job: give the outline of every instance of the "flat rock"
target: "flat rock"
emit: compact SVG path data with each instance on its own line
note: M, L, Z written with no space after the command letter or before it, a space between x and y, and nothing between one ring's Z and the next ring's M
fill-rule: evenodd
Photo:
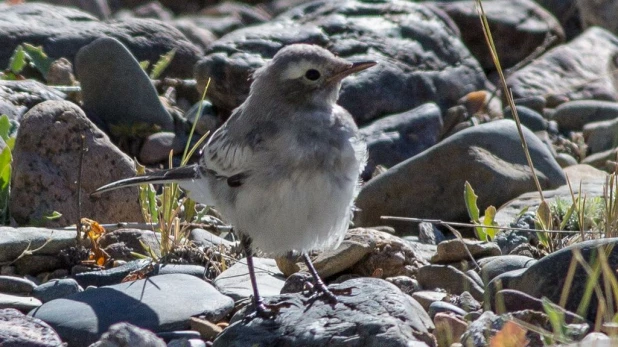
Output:
M551 118L558 123L560 130L565 131L580 131L585 128L586 124L603 121L609 121L618 119L618 103L616 102L597 100L575 100L577 101L565 102L557 107Z
M41 319L55 328L63 340L76 347L87 346L95 341L115 323L126 322L154 332L158 332L188 329L191 316L204 315L210 320L218 321L229 313L233 307L233 300L219 293L209 284L193 276L177 274L150 277L146 279L88 290L46 303L37 309L30 312L29 315Z
M121 282L131 272L144 269L150 264L150 260L142 259L128 262L122 265L110 269L90 271L77 273L73 275L74 279L83 287L94 286L98 287L103 286L107 286L117 284Z
M510 120L498 120L463 130L451 136L429 149L391 168L370 181L362 187L355 204L360 210L355 216L355 225L362 227L381 225L389 225L395 228L397 233L416 233L418 224L413 223L382 220L380 216L394 216L424 218L468 222L469 218L463 197L464 186L466 181L470 183L478 196L478 204L482 210L491 205L499 206L525 192L536 190L534 182L521 146L521 142L514 122ZM564 173L546 146L528 129L522 128L542 189L555 188L566 183Z
M71 278L65 278L52 280L38 286L33 290L32 295L39 300L44 303L55 299L62 298L75 293L82 292L83 288L77 283L77 281Z
M117 125L131 126L138 124L157 124L164 130L173 130L173 119L160 102L157 92L146 73L128 49L119 41L113 38L105 37L96 40L80 49L75 58L77 76L80 82L84 109L90 118L96 120L106 126Z
M25 347L56 347L61 345L62 341L56 332L46 323L36 318L29 317L14 309L0 309L0 345L8 347L16 346Z
M99 340L88 347L120 347L124 346L147 347L165 347L167 346L165 342L150 331L146 330L125 322L121 322L110 326L109 330L103 334Z
M483 6L492 34L502 68L508 68L520 62L532 54L536 49L545 44L548 37L553 37L555 45L565 41L565 34L560 24L554 16L536 2L531 0L495 0L484 2ZM450 2L436 2L437 6L446 12L458 26L461 32L462 40L481 64L484 69L495 70L495 66L487 46L481 25L479 25L479 14L472 1L454 1Z
M23 312L27 312L42 305L41 301L33 297L29 297L14 295L0 293L0 309L12 308L19 310Z
M610 268L618 268L618 248L615 247L618 242L618 238L607 238L577 243L571 246L566 247L544 257L528 268L505 273L495 278L489 284L490 300L494 300L497 288L517 290L537 298L546 297L554 303L559 303L564 286L566 286L567 272L573 259L573 250L578 249L587 263L591 264L592 257L598 258L597 252L602 251L606 252L607 264ZM572 312L577 312L579 304L582 300L586 287L588 276L582 267L578 266L575 272L572 283L568 284L569 290L565 308ZM591 321L595 320L598 305L596 296L592 296L583 317ZM598 283L604 283L602 275ZM501 281L501 287L497 286L497 281ZM604 292L604 287L600 285L600 290Z
M527 268L533 265L537 260L529 257L517 255L503 255L501 256L489 257L479 260L478 263L481 268L480 276L485 284L489 283L494 278L503 273L515 270Z
M50 100L61 100L65 99L66 95L44 84L34 80L24 80L18 81L0 80L0 101L3 101L4 105L0 111L0 113L8 115L10 119L20 121L21 118L29 109L42 102Z
M576 38L569 42L551 49L540 57L511 75L507 79L507 83L511 87L514 98L520 98L538 95L544 95L547 100L558 97L573 100L593 99L602 100L617 100L617 95L608 68L611 59L618 47L618 39L608 31L597 27L588 29Z
M468 251L472 256L475 259L492 256L496 256L501 254L500 248L494 242L486 242L475 240L463 239L463 243L460 239L444 240L437 247L437 253L432 257L431 262L434 263L445 263L471 260Z
M7 227L0 227L0 262L5 262L14 260L27 249L38 249L37 254L42 255L57 255L60 250L70 247L75 245L76 231L66 230L60 230L32 227L17 228Z
M37 284L30 280L23 278L12 276L0 276L0 293L11 294L26 295L30 295L37 286Z
M210 45L205 57L196 65L196 80L201 91L205 86L208 78L212 78L208 93L213 105L223 110L230 110L241 104L248 94L251 73L285 45L303 42L326 47L341 57L352 60L370 59L379 61L378 65L344 80L338 102L353 115L360 126L385 115L403 112L428 102L434 102L444 111L467 93L484 88L488 83L480 66L458 38L458 29L435 7L407 1L369 2L355 0L331 1L324 0L298 6L266 23L236 30L224 36Z
M586 144L590 153L596 153L612 149L618 147L618 139L615 135L618 131L618 117L617 119L595 122L589 123L584 126L583 133Z
M366 167L362 175L363 180L369 180L377 165L381 165L387 168L391 167L435 145L439 140L443 124L441 112L437 105L433 103L428 103L408 111L379 119L360 129L360 133L367 145L369 155Z
M247 298L253 295L251 283L249 278L248 269L246 262L246 258L242 258L229 268L221 273L214 281L214 285L221 293L230 297L236 301ZM283 287L285 280L274 259L253 257L258 288L261 296L267 297L278 295Z
M267 299L267 304L280 304L281 309L274 319L265 320L261 318L245 320L235 315L232 324L220 334L214 342L213 346L246 346L251 345L272 346L276 345L323 346L349 346L352 341L357 345L368 346L434 346L435 342L428 331L433 329L433 324L421 306L409 296L402 293L397 287L383 280L372 278L357 278L335 285L330 285L331 289L350 289L351 295L338 295L339 303L333 306L323 300L310 301L300 294L289 294Z
M113 244L121 243L130 251L150 256L150 251L157 257L161 258L161 237L159 233L156 233L150 230L126 228L123 228L104 233L99 240L99 246L105 248ZM132 255L130 259L135 259Z
M166 70L168 74L183 78L191 76L193 66L202 54L201 50L190 42L186 37L171 25L157 20L132 18L108 22L99 21L96 17L76 9L40 3L23 3L16 5L1 4L0 10L3 14L3 20L0 24L0 66L6 67L13 52L18 45L25 42L38 46L42 46L49 57L57 59L63 57L73 61L78 50L98 38L105 37L112 37L122 41L139 61L148 60L152 65L164 54L176 48L175 58Z
M505 289L498 292L496 296L496 300L492 300L490 303L495 311L498 304L508 312L513 312L525 310L533 310L541 312L544 312L543 300L531 296L520 291L509 289ZM567 324L576 323L581 323L585 321L584 318L572 312L563 309L558 306L554 308L564 315L565 321Z
M36 275L43 272L51 272L61 267L61 262L58 256L50 255L46 255L32 254L34 255L25 256L21 258L14 263L15 268L18 274L25 275Z
M210 247L222 245L222 246L231 247L235 244L234 243L215 235L207 230L199 228L195 228L190 231L188 239L193 242L199 246L206 247Z
M135 175L135 165L131 159L110 142L108 137L90 121L79 107L67 101L46 101L32 108L23 118L13 152L13 172L9 206L12 216L19 225L38 222L46 226L66 226L75 223L78 218L86 215L100 223L116 223L122 221L143 221L136 188L121 189L95 198L88 196L99 187L110 182ZM83 154L81 186L77 187L78 171L81 154L82 140L88 152ZM56 210L63 215L59 218L51 221L43 218ZM81 193L81 211L77 211L77 195Z
M450 265L427 265L420 268L417 275L417 279L420 285L423 289L434 289L438 288L443 289L450 293L457 294L467 291L477 300L483 300L484 289L465 273Z

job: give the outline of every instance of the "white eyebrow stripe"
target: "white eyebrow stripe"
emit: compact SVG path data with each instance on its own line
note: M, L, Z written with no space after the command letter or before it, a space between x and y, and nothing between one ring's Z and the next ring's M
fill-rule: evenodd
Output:
M313 68L313 64L309 61L305 60L301 60L299 61L290 63L283 73L281 75L283 79L294 79L302 77L309 69Z

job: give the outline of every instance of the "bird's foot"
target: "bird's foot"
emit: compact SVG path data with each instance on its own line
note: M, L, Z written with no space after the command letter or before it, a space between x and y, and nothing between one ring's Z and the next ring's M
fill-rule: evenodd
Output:
M322 281L314 285L309 282L306 282L307 291L310 293L309 299L312 300L320 298L323 298L331 304L336 305L339 301L336 296L347 295L351 295L352 291L352 288L337 288L329 289Z
M288 302L283 302L271 304L265 304L261 302L254 305L255 310L249 314L245 316L245 320L249 321L257 318L261 318L267 320L273 319L279 314L281 309L284 308L290 307L292 304Z

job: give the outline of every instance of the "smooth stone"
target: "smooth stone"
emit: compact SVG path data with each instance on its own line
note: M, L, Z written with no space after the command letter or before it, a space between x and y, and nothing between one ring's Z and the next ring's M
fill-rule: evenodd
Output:
M581 131L587 124L605 121L609 121L618 119L618 102L595 100L578 100L569 102L562 104L555 109L552 119L557 122L561 131Z
M444 235L434 224L426 222L420 222L419 225L419 230L418 239L419 243L430 245L436 245L440 243L446 239Z
M598 153L618 147L618 136L615 135L618 133L618 118L610 120L588 123L583 128L583 136L590 153Z
M414 279L408 276L396 276L394 277L389 277L385 278L386 281L393 284L399 288L402 292L406 294L411 295L420 288L418 282Z
M114 324L109 327L108 331L103 334L99 340L89 346L90 347L122 347L126 346L143 347L165 347L167 346L165 342L150 331L125 322L124 322Z
M491 29L495 47L500 58L500 63L503 69L511 67L533 54L540 47L547 44L547 37L553 37L553 46L565 41L565 34L560 24L555 17L535 1L529 0L494 0L483 3L483 8L489 25ZM479 23L479 15L476 8L466 1L436 1L435 4L441 9L457 24L461 31L462 40L485 70L495 70L495 65L487 46L482 27Z
M66 278L62 279L58 279L49 281L36 287L33 291L32 296L38 299L44 303L55 299L62 298L75 293L82 292L83 288L77 283L77 281L71 278Z
M66 101L46 101L35 106L24 116L17 136L13 153L13 172L9 206L12 218L19 224L39 223L51 227L72 225L81 217L86 216L101 223L136 222L143 222L143 220L136 187L116 190L96 197L90 197L91 193L101 186L110 182L135 175L135 163L125 154L112 144L108 137L91 122L76 104ZM82 154L82 143L89 151L83 156L80 187L75 183ZM44 219L53 211L59 211L63 216L54 220ZM76 201L81 193L81 206L78 212Z
M450 293L456 294L460 294L465 291L470 292L475 299L483 301L484 289L480 286L466 274L452 266L448 265L427 265L420 268L416 277L422 289L433 289L437 288L444 289Z
M210 247L222 245L228 247L233 247L234 243L220 237L206 230L199 228L193 228L189 233L188 239L197 245L200 246L209 248Z
M320 1L319 5L307 3L297 6L265 23L236 30L211 44L204 57L196 66L196 78L199 90L203 91L208 79L212 79L208 92L209 99L220 110L232 110L245 99L249 91L251 72L260 67L282 47L294 43L310 43L326 47L339 56L351 60L363 60L370 59L380 61L378 65L344 80L338 103L351 113L360 126L388 114L400 113L429 102L434 102L444 111L467 93L485 88L488 82L479 64L459 39L457 26L433 6L406 1L386 2L370 2L354 0L336 1ZM404 56L398 52L408 52Z
M178 340L173 340L168 343L166 347L207 347L206 343L203 340L199 339L176 339Z
M575 271L574 280L570 284L566 283L568 269L573 259L573 249L580 250L583 260L590 264L592 257L599 251L611 246L611 251L606 255L609 268L618 268L618 248L615 247L618 242L618 238L606 238L596 240L584 241L561 249L544 257L528 268L505 273L493 279L488 286L489 296L493 301L496 291L502 289L512 289L517 290L537 298L546 297L554 303L560 302L563 289L566 285L570 286L565 308L572 312L578 312L578 306L581 301L585 291L587 281L584 279L588 278L583 268L579 265ZM598 303L595 295L593 295L583 317L593 322L596 316ZM599 283L604 283L602 274ZM604 287L600 285L600 290L604 293Z
M30 312L31 316L42 319L55 328L63 340L76 347L87 346L95 341L115 323L126 322L154 332L161 332L188 329L191 316L205 315L208 320L218 321L227 315L233 308L233 300L221 294L209 284L193 276L178 274L171 274L152 277L145 279L92 289L48 302L37 309Z
M415 291L411 296L419 303L427 312L432 303L438 301L442 301L449 295L445 292L441 291L425 290Z
M427 103L402 113L387 116L379 119L361 128L360 133L367 145L369 154L367 164L362 175L363 180L368 181L378 165L389 168L435 145L439 140L443 124L441 111L435 103Z
M288 294L266 299L266 305L279 305L280 309L273 319L263 319L258 317L251 319L242 319L243 311L233 317L232 324L221 333L214 342L213 347L224 346L228 347L253 345L268 346L282 345L297 346L349 346L352 341L357 345L368 346L414 346L435 345L434 338L429 333L434 327L430 319L419 303L393 285L383 280L374 278L358 278L328 287L334 290L350 289L351 294L338 296L339 304L333 305L324 300L311 300L301 294Z
M532 310L541 312L545 312L545 311L542 299L535 298L529 295L519 291L510 289L505 289L497 292L495 299L490 301L491 306L494 311L500 308L500 309L504 308L508 312L514 312L526 310ZM572 312L566 310L557 306L553 307L558 310L564 316L566 324L586 322L584 318Z
M96 40L80 49L75 58L75 67L81 86L84 109L89 116L102 121L105 126L116 125L125 125L129 126L142 123L159 125L163 130L173 130L173 119L160 102L157 92L150 79L140 66L138 61L122 43L114 38L104 37Z
M581 18L579 15L576 4L576 0L537 0L537 2L556 17L565 31L567 40L571 40L582 32L582 27Z
M11 294L26 295L30 295L37 286L37 284L30 280L23 278L12 276L0 276L0 293Z
M618 3L610 0L601 0L591 1L577 0L575 1L581 20L583 28L596 27L600 27L606 29L616 35L618 35L618 24L615 20L614 13L618 13Z
M416 232L417 223L382 220L382 216L416 217L469 222L469 216L463 200L463 191L466 180L470 183L478 196L478 205L483 208L491 205L500 206L523 193L534 190L534 182L524 154L521 148L521 143L515 123L511 120L499 120L466 129L451 136L429 149L395 166L362 186L355 205L361 210L355 214L354 222L356 226L390 225L400 234ZM524 127L523 131L542 189L549 189L557 187L566 183L564 173L547 148L532 132ZM432 199L419 199L418 196L431 196Z
M575 159L572 155L565 153L558 153L556 157L555 156L556 160L561 167L564 168L571 166L577 165L578 163L577 159Z
M200 333L194 330L176 330L178 331L161 332L157 333L157 337L158 336L166 341L178 340L183 339L187 340L192 339L200 339Z
M515 98L514 102L516 106L522 106L534 111L539 114L544 115L544 110L546 106L546 99L542 96L530 96L522 98L516 99Z
M33 227L15 228L4 226L0 228L0 262L8 262L14 260L26 250L38 249L37 254L42 255L57 255L61 250L75 245L76 231L66 230L57 230Z
M50 100L62 100L66 98L65 94L40 82L33 80L12 81L6 80L0 80L0 98L3 102L2 113L7 115L13 122L20 123L23 115L31 108L42 102Z
M19 310L23 312L27 312L42 305L41 301L33 297L29 297L7 294L0 293L0 309L12 308Z
M39 319L27 316L15 309L8 308L4 309L0 309L0 345L7 347L54 347L61 346L62 342L59 336L48 324Z
M218 117L215 109L210 101L205 100L199 102L191 107L185 114L184 117L192 124L196 123L195 126L195 130L198 134L203 135L207 133L212 133L222 124ZM200 111L201 106L201 112L198 118L198 111Z
M253 291L249 277L246 258L242 258L229 268L221 273L214 281L214 285L223 295L227 295L236 301L247 298L253 295ZM274 259L253 257L257 284L260 294L265 297L274 296L278 295L281 291L285 282L285 278L278 268Z
M451 346L456 345L459 341L461 335L466 331L468 324L465 320L448 313L439 312L433 317L433 321L436 328L433 333L437 338L439 346L445 346L452 342Z
M153 275L178 274L184 274L194 276L202 279L205 277L206 269L204 266L195 265L187 264L156 264L153 271Z
M584 100L588 99L603 100L617 100L617 95L608 68L615 52L618 48L618 38L602 28L594 27L587 30L569 42L558 46L548 51L541 56L522 68L516 71L507 78L507 83L511 88L514 99L540 95L544 95L550 108L552 103L557 104L551 99L570 100Z
M62 264L58 256L33 254L34 255L25 256L21 258L14 263L17 273L24 275L35 275L44 272L50 272L60 268Z
M437 253L432 257L431 262L434 263L449 263L453 262L466 261L470 260L469 251L474 259L477 259L485 257L501 255L500 247L496 243L479 241L477 240L463 239L463 243L458 239L452 239L443 241L437 245Z
M155 257L161 257L161 237L159 233L149 230L124 228L108 232L102 235L99 240L99 246L105 249L111 245L120 243L124 245L129 252L134 252L150 256L152 251ZM129 254L127 257L114 257L115 259L126 260L132 260L136 258Z
M134 260L120 266L104 270L83 272L77 273L73 275L74 279L84 288L91 286L101 287L120 283L128 274L134 271L143 269L150 264L150 260L143 259L141 260Z
M522 124L532 131L542 131L548 129L548 121L539 113L529 108L524 106L516 105L517 114ZM505 118L514 119L514 117L510 107L506 107L503 112Z
M460 308L455 305L442 301L436 301L431 303L428 310L428 315L433 319L437 313L450 313L461 316L463 317L467 312Z
M468 329L461 336L460 341L463 346L488 346L491 337L501 330L507 320L502 316L497 315L491 311L486 311L477 319L469 324Z
M171 150L176 155L182 154L185 148L186 142L181 140L181 138L172 132L157 132L147 137L143 143L139 153L139 162L145 164L155 164L168 161L169 156Z
M527 268L533 265L537 260L529 257L516 255L501 255L503 256L490 257L479 260L478 262L481 267L481 271L480 276L485 284L489 283L494 278L503 273L509 272L509 271Z
M71 61L75 61L75 56L79 49L101 37L113 37L122 41L140 61L148 60L153 65L164 54L176 48L176 54L164 73L180 78L192 77L194 63L203 55L201 50L190 42L184 35L170 25L154 19L138 18L129 18L120 20L100 21L95 17L85 12L72 8L42 3L27 3L13 5L1 3L0 8L4 19L0 25L0 66L4 67L8 66L10 58L17 45L25 42L38 46L43 46L48 57L58 59L63 57ZM81 3L94 3L94 0Z
M459 300L458 307L462 308L466 313L480 310L482 308L480 303L469 293L469 292L465 291L459 296Z
M198 331L201 338L208 341L212 341L223 331L222 327L206 320L197 318L192 316L191 323L191 328L196 331Z

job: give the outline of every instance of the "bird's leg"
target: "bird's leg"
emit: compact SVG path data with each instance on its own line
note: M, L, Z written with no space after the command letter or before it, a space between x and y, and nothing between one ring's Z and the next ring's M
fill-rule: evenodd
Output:
M251 244L251 238L242 235L241 239L241 243L246 257L249 274L250 279L253 291L253 301L257 315L263 318L267 318L271 316L271 315L267 310L259 293L257 283L253 261L253 256Z
M338 301L336 297L327 287L319 276L310 258L306 252L303 252L302 256L307 267L315 282L314 288L320 293L325 296L332 304L336 304Z

